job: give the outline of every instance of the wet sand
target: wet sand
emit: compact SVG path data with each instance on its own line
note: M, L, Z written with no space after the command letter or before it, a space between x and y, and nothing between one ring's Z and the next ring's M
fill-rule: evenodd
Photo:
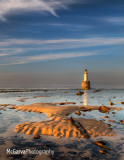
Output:
M122 160L124 155L123 150L124 146L123 145L124 138L123 133L119 132L122 130L123 132L123 120L121 115L123 112L123 104L117 104L112 97L116 97L113 95L110 97L112 102L114 102L112 106L107 102L108 105L87 105L88 101L88 97L86 93L81 96L74 95L78 90L58 90L60 91L52 90L48 90L35 93L29 92L17 92L19 93L14 92L0 93L3 94L12 95L12 99L16 95L15 101L11 100L6 102L7 104L1 102L0 109L0 115L2 118L2 129L0 133L0 159L4 160L13 159L21 160L30 159L36 159L34 160L43 159L50 159L54 160L59 159L65 160L76 159L112 159ZM48 154L50 155L41 154L43 155L32 155L28 154L24 155L6 155L6 148L15 148L23 150L27 148L33 149L44 150L50 149L55 151L54 155ZM103 95L97 95L91 91L91 95L90 99L101 99ZM119 114L121 118L115 120L115 118ZM23 97L21 103L18 98L18 97ZM81 97L84 99L83 103L81 103ZM97 94L102 94L102 89L101 91ZM118 102L123 100L123 96ZM44 101L50 103L42 103ZM44 120L43 117L47 117Z

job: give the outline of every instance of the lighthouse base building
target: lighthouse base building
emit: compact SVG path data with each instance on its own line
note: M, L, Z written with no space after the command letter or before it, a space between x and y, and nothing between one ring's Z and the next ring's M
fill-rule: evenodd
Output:
M81 81L81 89L90 89L91 88L90 85L90 81L88 81L88 74L86 69L84 72L84 81Z
M91 88L90 85L90 81L81 81L81 89L90 89Z

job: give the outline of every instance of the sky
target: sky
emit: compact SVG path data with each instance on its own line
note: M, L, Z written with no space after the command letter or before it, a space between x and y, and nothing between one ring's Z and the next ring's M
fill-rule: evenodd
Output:
M124 0L55 0L0 0L0 88L67 88L80 88L81 80L83 80L83 73L86 68L88 71L88 77L91 82L91 87L116 88L124 88L124 8Z

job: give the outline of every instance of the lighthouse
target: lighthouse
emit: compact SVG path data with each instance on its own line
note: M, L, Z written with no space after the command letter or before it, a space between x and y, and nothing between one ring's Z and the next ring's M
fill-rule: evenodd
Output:
M90 89L90 81L88 81L88 73L86 69L84 72L84 81L81 81L81 89Z

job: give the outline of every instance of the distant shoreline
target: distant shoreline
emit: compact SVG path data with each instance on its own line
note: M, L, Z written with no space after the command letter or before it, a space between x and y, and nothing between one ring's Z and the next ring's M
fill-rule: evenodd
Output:
M0 89L0 93L7 93L22 92L42 92L40 91L46 92L50 91L63 90L82 90L79 88L55 88L51 89L45 88L41 89L37 89L25 88L27 89L21 88L15 88L17 89L11 88L7 88L5 89ZM113 89L99 88L92 88L89 90L98 90L96 89L105 90L124 90L124 88L120 89L113 88Z

